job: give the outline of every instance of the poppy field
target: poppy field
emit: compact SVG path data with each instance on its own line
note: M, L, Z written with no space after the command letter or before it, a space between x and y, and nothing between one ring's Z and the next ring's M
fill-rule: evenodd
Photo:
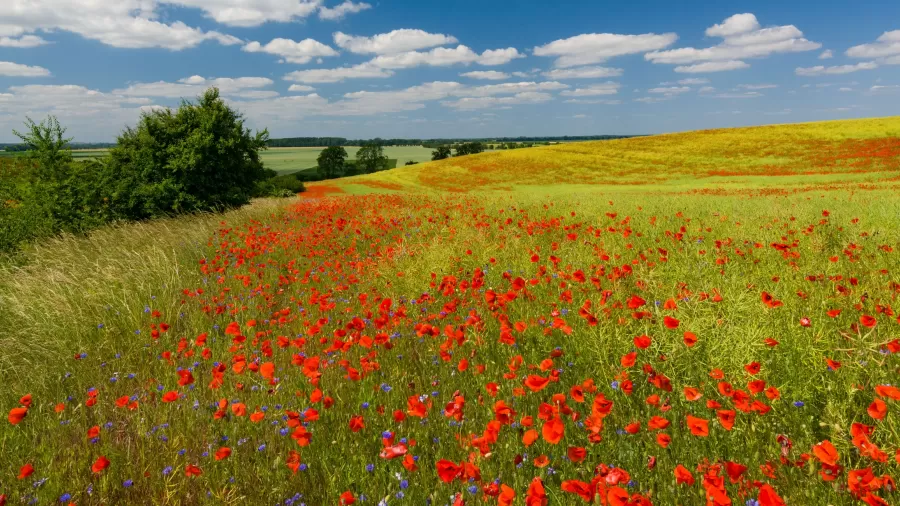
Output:
M500 162L589 149L589 143L480 155L321 184L291 203L260 201L239 211L107 228L84 238L63 237L33 247L28 264L4 268L0 289L0 409L0 504L556 505L724 505L897 504L900 460L900 240L896 140L889 129L872 127L864 134L850 121L804 143L784 137L782 165L793 167L780 191L745 179L773 173L773 154L721 142L722 173L664 189L658 179L690 177L684 147L658 137L617 141L657 145L657 178L644 184L586 183L556 174L554 190L520 187L531 178ZM458 191L441 167L478 166L490 191ZM573 177L587 170L587 163L568 161ZM623 155L620 161L643 167L646 162ZM787 152L803 143L815 151ZM595 147L611 154L613 142Z

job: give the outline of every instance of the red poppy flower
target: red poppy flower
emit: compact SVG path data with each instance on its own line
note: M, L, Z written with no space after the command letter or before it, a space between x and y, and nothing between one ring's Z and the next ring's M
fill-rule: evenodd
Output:
M820 461L828 465L832 466L836 465L839 455L836 449L829 440L825 440L813 446L813 452Z
M184 473L186 477L194 477L202 475L202 469L197 466L190 464L186 464L185 467Z
M34 472L34 468L32 464L27 463L21 467L18 475L16 479L22 480L28 478Z
M687 418L687 425L693 436L706 437L709 433L708 424L707 420L688 415Z
M681 484L685 484L690 486L695 483L695 479L688 469L679 463L674 470L674 474L676 478L676 483Z
M230 456L232 452L230 448L226 447L221 447L215 452L214 457L215 461L220 461L226 459Z
M96 460L92 465L91 469L94 474L99 474L109 467L110 461L106 457L101 455Z
M28 407L18 407L10 410L8 417L9 424L15 425L19 424L27 415L28 411Z
M674 329L679 327L680 321L677 319L668 316L664 316L664 326L669 329Z

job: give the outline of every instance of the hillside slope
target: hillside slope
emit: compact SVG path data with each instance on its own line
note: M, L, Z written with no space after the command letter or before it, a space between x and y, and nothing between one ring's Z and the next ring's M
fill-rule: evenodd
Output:
M644 190L707 192L755 190L789 191L805 189L892 187L898 184L897 172L900 168L900 117L879 118L698 131L610 141L583 142L509 151L498 151L399 168L392 171L328 182L313 188L313 194L336 192L361 193L392 191L427 191L516 190L566 191L596 188L599 184L606 191L642 186Z

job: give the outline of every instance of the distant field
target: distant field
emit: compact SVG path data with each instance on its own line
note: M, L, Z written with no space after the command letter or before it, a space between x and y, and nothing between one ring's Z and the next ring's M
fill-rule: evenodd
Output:
M263 153L263 160L266 166L281 173L286 173L311 168L317 164L317 157L323 148L317 147L301 147L297 148L272 148ZM384 153L390 159L397 159L398 166L403 166L408 161L422 162L431 160L432 150L421 146L400 146L396 147L384 147ZM349 158L354 160L359 147L346 147Z
M288 173L311 168L317 165L317 158L323 147L301 147L297 148L271 148L261 154L265 166L281 173ZM409 161L422 162L431 160L432 149L419 146L397 146L384 148L385 155L390 159L397 159L397 166L403 166ZM83 160L100 157L109 151L105 149L89 149L87 150L74 150L73 155L75 159ZM346 147L350 159L354 159L359 147ZM14 156L14 154L0 151L0 156Z
M576 190L632 191L639 187L643 191L686 192L776 191L782 193L804 187L813 187L874 185L881 189L898 186L897 172L900 168L900 117L698 131L618 140L580 142L517 150L487 152L479 155L453 158L377 174L343 179L329 184L347 193L366 193L374 191L455 191L530 189L546 194L556 190L566 193Z

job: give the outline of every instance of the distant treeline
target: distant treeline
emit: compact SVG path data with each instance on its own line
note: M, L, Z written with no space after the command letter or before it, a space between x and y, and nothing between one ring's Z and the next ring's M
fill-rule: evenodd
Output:
M350 139L339 137L304 137L269 139L268 147L319 147L342 146L360 146L368 144L377 144L383 146L417 146L434 147L465 142L501 143L552 142L565 142L599 140L608 140L632 137L627 135L593 135L590 136L525 137L471 138L423 139L384 139L380 138L368 139Z
M67 144L66 148L75 150L84 149L108 149L114 147L116 143L90 143L75 142ZM11 152L23 152L28 151L28 146L20 143L18 144L0 143L0 150Z

